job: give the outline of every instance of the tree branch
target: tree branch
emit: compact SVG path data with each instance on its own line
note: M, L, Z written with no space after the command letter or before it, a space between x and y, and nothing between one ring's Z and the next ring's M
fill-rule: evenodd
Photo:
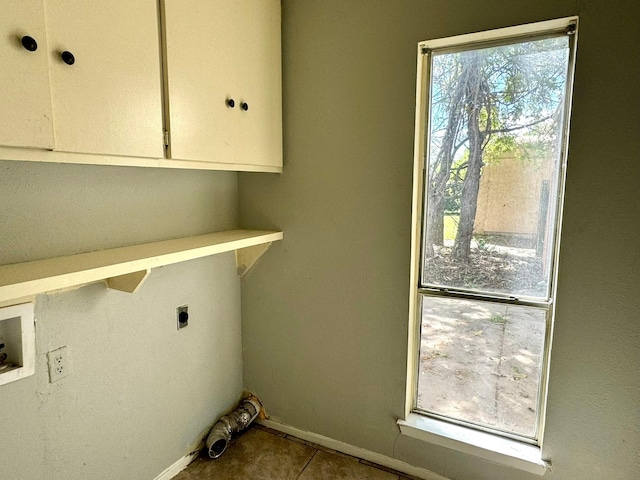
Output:
M519 126L499 129L492 130L488 130L485 132L489 135L492 135L496 133L506 133L519 130L533 126L544 122L552 118L553 115L548 116L528 124Z

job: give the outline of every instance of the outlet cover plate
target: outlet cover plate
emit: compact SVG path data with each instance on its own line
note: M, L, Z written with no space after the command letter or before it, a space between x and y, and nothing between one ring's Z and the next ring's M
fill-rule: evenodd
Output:
M188 312L188 305L183 305L176 308L177 322L177 326L178 330L179 330L188 326L189 315Z
M50 383L54 383L70 374L70 359L68 350L66 346L64 346L55 350L48 352L48 360Z

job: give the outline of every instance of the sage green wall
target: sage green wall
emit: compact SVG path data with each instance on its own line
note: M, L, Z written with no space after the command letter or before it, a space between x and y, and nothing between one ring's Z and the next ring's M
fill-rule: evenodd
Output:
M232 252L152 270L150 277L135 295L106 289L101 283L69 292L36 297L36 373L32 376L0 387L0 478L8 480L152 480L166 468L195 448L215 419L236 402L242 391L240 320L240 285ZM196 234L236 227L237 223L237 174L230 173L28 163L0 161L0 264ZM67 345L71 359L71 375L53 384L49 384L46 352ZM175 307L188 303L191 318L187 328L177 332Z
M468 0L283 0L285 162L283 176L239 174L241 225L248 227L278 227L285 232L284 241L275 245L243 282L244 385L258 394L275 420L398 459L458 480L532 479L536 477L399 435L395 420L403 415L405 386L416 44L422 40L580 14L578 53L555 332L544 454L552 458L553 470L544 477L556 480L631 480L640 477L640 313L637 289L640 282L640 161L640 91L638 87L640 4L637 0L489 0L481 2Z

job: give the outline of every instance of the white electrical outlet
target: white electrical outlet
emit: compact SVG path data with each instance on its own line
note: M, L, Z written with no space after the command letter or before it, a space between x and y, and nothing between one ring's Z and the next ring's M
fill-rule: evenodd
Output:
M70 360L67 348L68 347L64 346L60 348L49 352L48 355L48 360L50 383L53 383L70 374Z

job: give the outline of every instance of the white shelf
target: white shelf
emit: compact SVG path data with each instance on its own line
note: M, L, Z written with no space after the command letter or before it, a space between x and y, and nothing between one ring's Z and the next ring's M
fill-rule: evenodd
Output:
M132 293L137 290L146 278L151 268L162 266L235 250L238 273L242 276L268 248L272 242L283 239L283 233L276 231L262 231L238 229L196 236L111 249L8 265L0 266L0 304L5 304L13 300L23 299L41 293L69 288L104 280L108 287Z

